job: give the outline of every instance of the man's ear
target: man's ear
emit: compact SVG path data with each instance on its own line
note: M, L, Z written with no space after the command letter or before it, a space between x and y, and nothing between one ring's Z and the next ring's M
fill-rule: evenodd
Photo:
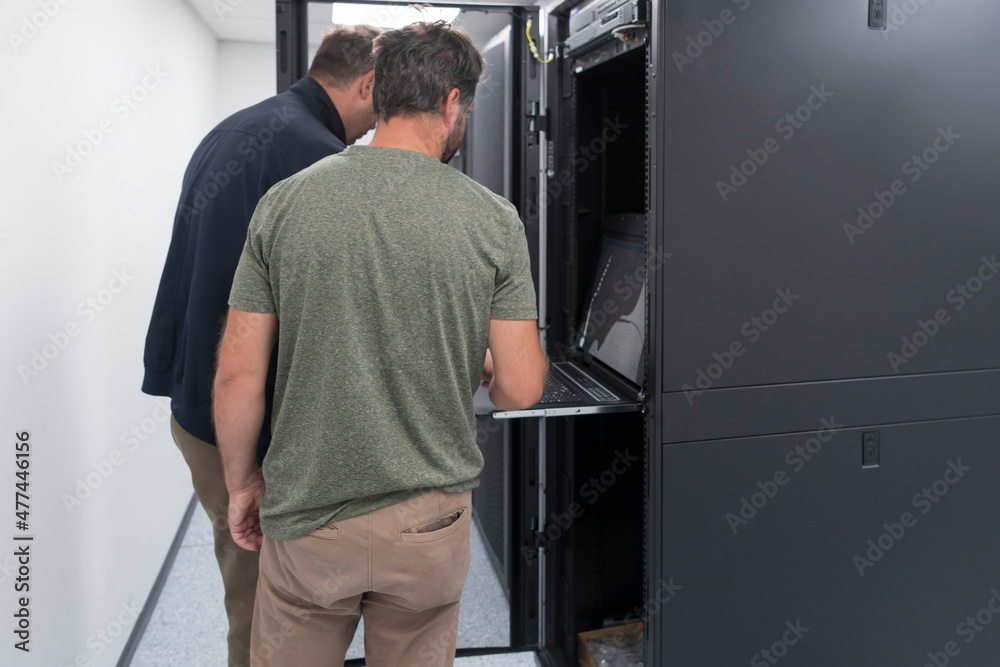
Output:
M360 78L360 93L362 100L369 100L372 94L374 81L374 71L369 71Z
M453 88L449 93L442 105L442 115L448 126L452 125L459 117L461 114L460 93L458 88Z

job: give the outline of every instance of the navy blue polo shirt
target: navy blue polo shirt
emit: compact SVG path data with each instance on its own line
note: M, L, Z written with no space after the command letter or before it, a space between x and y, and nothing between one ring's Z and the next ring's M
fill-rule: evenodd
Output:
M197 147L185 172L171 239L145 343L143 393L171 397L171 409L180 426L198 438L216 445L210 408L217 348L232 281L247 235L248 225L258 202L271 186L325 157L345 150L346 135L342 120L325 90L313 79L306 77L292 85L288 90L230 116L213 129ZM270 419L275 367L273 356L266 389L267 407L257 455L262 458L270 439Z

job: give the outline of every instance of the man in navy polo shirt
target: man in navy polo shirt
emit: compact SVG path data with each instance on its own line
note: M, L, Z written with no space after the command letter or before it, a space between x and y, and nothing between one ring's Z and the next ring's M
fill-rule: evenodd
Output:
M216 553L225 588L225 604L229 622L229 666L246 667L249 663L250 632L258 569L258 552L243 550L233 542L226 519L229 500L212 422L212 390L216 352L235 270L247 237L248 224L259 200L271 186L327 156L340 152L374 127L377 119L372 105L373 68L372 43L381 31L366 25L328 30L306 76L284 92L230 116L213 129L197 147L185 173L170 244L145 343L143 393L171 397L171 432L191 471L195 492L213 522ZM262 460L270 439L270 416L275 364L273 357L268 380L265 425L258 440L258 460Z

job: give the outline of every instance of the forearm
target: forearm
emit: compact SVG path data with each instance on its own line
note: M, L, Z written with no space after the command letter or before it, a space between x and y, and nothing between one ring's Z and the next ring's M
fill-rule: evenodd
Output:
M538 400L544 386L548 370L548 357L540 348L533 353L529 352L522 357L518 359L518 368L508 373L500 372L494 367L494 372L492 380L489 386L489 396L492 403L501 409L510 410L524 409ZM525 398L524 378L531 378L534 382L528 381L532 385L537 384L537 388L526 390L530 398ZM520 382L511 379L516 377Z
M494 380L490 385L488 390L490 401L494 405L502 410L516 410L524 408L521 404L514 401L502 388L500 384Z
M241 376L224 378L218 375L215 382L213 409L217 441L222 459L226 484L230 492L246 487L260 472L256 456L258 439L263 423L265 408L264 383L256 378Z

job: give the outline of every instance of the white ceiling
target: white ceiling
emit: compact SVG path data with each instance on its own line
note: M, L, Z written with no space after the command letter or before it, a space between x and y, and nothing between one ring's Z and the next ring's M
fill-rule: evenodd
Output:
M219 40L271 43L275 43L275 0L185 0L204 20L212 29ZM319 43L324 28L330 24L330 12L329 5L312 3L309 9L309 31L310 43Z
M275 43L275 0L185 0L204 20L211 28L219 40L270 43ZM329 3L313 2L309 4L308 28L310 44L319 44L324 29L330 24L331 9ZM443 2L439 4L486 5L528 6L539 4L536 0L459 0L453 3Z

